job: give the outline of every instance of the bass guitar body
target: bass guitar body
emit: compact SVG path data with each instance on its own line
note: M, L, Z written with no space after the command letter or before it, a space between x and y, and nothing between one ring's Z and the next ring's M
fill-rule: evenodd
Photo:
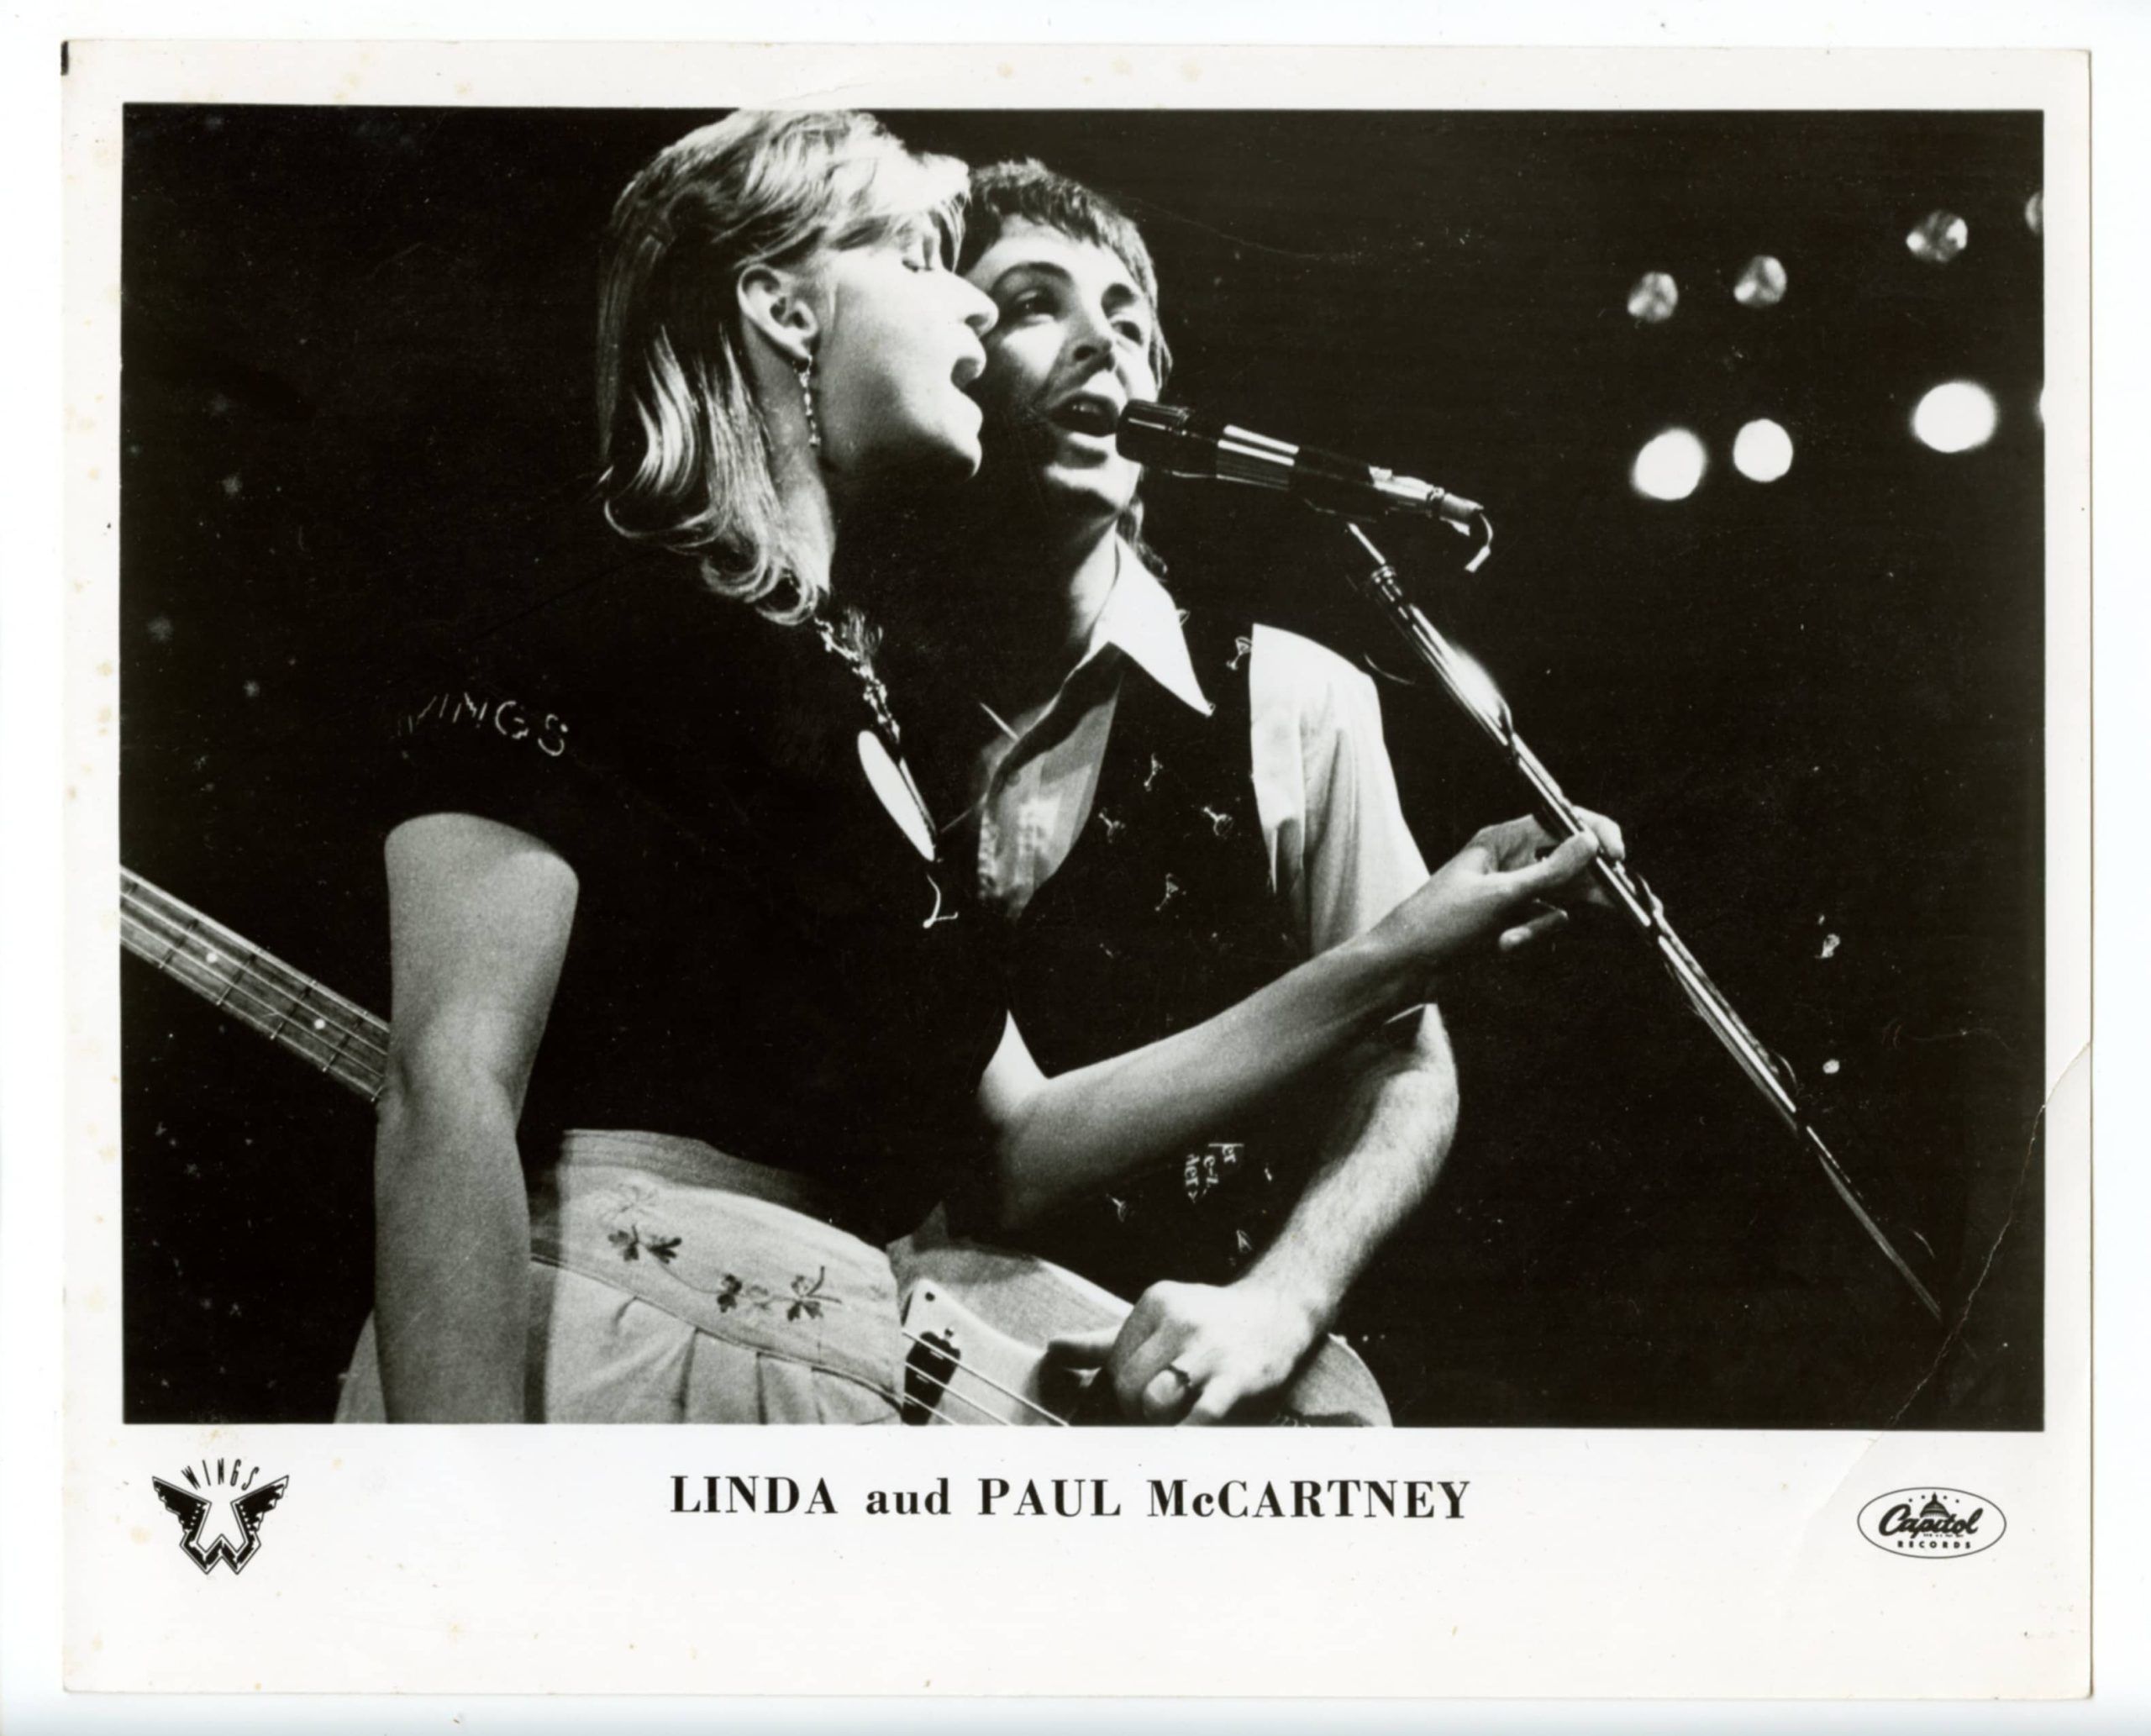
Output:
M1121 1323L1131 1305L1073 1273L1039 1259L949 1236L939 1212L888 1250L899 1281L910 1345L905 1399L907 1419L921 1423L1047 1425L1121 1420L1107 1391L1091 1396L1092 1376L1048 1358L1045 1346L1057 1335ZM371 1103L381 1096L389 1042L388 1023L124 868L120 872L122 944L125 949ZM1379 1389L1359 1358L1333 1337L1317 1346L1278 1404L1232 1422L1383 1426L1391 1420Z
M903 1326L910 1344L906 1372L905 1420L917 1424L1007 1426L1107 1424L1126 1421L1102 1381L1045 1354L1057 1335L1120 1325L1132 1304L1067 1270L1033 1256L950 1236L939 1213L888 1249L903 1300ZM1280 1398L1228 1419L1235 1423L1314 1426L1389 1426L1387 1403L1362 1360L1340 1340L1330 1336L1312 1350Z

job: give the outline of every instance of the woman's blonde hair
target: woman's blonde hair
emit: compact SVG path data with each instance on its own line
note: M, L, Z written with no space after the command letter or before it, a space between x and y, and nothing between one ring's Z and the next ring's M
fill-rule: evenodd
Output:
M925 218L937 224L951 262L958 244L966 170L952 158L913 155L871 116L856 113L741 112L688 134L660 153L620 194L607 231L601 287L597 387L604 513L620 535L696 558L710 587L781 621L798 622L819 608L828 581L786 547L769 429L754 392L736 295L740 276L755 265L795 266L819 250L873 244Z

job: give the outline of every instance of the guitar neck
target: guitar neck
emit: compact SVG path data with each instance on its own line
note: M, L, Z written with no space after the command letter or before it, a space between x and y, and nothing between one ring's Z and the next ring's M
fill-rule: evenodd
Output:
M389 1029L387 1023L123 867L120 871L121 939L124 948L371 1102L379 1098L384 1083Z

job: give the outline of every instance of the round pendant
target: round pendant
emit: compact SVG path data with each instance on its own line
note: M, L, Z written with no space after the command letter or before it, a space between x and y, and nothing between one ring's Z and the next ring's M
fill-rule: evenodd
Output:
M920 855L929 861L934 858L934 840L928 817L909 779L876 731L862 729L858 735L858 750L862 768L878 799Z

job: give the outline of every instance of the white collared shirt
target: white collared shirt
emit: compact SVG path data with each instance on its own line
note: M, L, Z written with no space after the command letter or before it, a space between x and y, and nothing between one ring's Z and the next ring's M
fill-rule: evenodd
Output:
M1402 816L1372 681L1327 649L1294 634L1257 624L1249 647L1251 766L1273 890L1286 902L1295 934L1310 956L1363 932L1426 879L1426 867ZM1127 555L1082 655L1051 697L1027 712L1005 718L981 704L993 727L970 766L965 813L944 829L961 836L976 818L976 891L983 902L1015 915L1066 858L1091 813L1123 681L1147 678L1202 716L1214 713L1191 663L1179 609L1140 560Z

